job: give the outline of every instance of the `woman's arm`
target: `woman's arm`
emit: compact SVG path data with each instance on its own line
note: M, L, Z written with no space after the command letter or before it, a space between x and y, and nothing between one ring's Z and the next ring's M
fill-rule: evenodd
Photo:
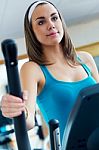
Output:
M33 62L27 62L29 63L25 63L22 67L20 71L21 83L22 87L22 91L27 91L27 95L26 92L23 92L23 98L25 102L26 112L28 112L28 116L26 120L27 124L27 128L29 129L33 128L35 121L34 123L35 109L36 104L37 90L37 86L39 82L40 78L39 76L40 74L39 70L40 72L39 66Z

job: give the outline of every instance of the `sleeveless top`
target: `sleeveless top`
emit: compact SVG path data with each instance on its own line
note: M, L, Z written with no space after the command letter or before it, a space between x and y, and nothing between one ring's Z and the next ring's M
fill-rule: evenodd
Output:
M67 121L67 120L75 102L80 91L82 89L91 85L96 84L96 82L94 78L92 77L90 69L85 64L81 64L85 71L87 72L88 76L88 77L82 80L75 82L66 82L55 79L51 73L49 71L46 66L40 66L41 69L45 77L45 84L41 92L37 97L37 103L44 118L46 123L48 124L49 120L53 119L57 119L59 121L60 127L60 138L62 143L62 140L64 131Z

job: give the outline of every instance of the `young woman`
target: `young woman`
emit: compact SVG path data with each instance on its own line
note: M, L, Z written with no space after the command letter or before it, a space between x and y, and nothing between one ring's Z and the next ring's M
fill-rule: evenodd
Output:
M60 123L60 128L61 140L62 140L64 129L66 125L69 114L71 111L76 100L80 90L91 85L95 84L99 81L99 77L95 62L90 54L86 52L76 52L75 49L67 32L67 29L61 15L55 6L51 3L47 1L36 1L35 3L31 4L26 13L25 18L24 24L25 28L25 35L27 51L29 58L29 62L25 63L22 67L20 73L21 80L22 86L24 103L20 98L8 94L2 97L1 108L3 115L10 118L21 115L22 111L27 112L26 119L28 129L33 128L34 124L35 107L36 103L38 104L42 113L47 124L50 119L58 119Z

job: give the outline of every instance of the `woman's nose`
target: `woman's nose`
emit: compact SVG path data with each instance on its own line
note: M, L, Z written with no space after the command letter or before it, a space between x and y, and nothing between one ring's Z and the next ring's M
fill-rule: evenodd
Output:
M55 27L55 26L54 22L50 21L48 21L48 30L54 29Z

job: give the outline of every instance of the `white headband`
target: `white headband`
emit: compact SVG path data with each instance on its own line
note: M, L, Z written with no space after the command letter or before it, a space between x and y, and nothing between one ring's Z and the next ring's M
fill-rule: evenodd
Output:
M42 3L44 3L48 4L48 2L46 1L38 1L34 3L31 7L29 11L28 18L30 23L30 20L33 12L38 5Z

